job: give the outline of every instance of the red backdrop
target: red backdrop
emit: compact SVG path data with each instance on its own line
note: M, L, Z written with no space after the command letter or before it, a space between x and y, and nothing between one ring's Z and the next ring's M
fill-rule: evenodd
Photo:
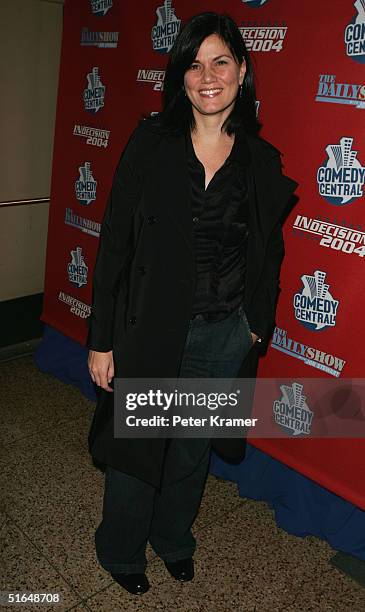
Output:
M363 114L365 107L364 63L365 59L365 0L302 0L229 0L225 1L147 0L138 3L119 0L66 0L54 152L43 320L80 343L85 343L87 317L90 311L92 271L95 260L99 228L115 166L128 137L141 115L160 110L160 96L168 53L181 24L194 13L206 10L229 13L239 25L254 60L257 74L257 95L264 136L282 151L285 173L299 181L299 202L287 219L284 228L286 251L281 278L282 290L278 304L277 325L270 348L259 369L260 376L313 377L362 377L365 358L365 334L362 324L364 301L362 285L365 248L364 208L365 148ZM365 464L362 440L256 439L252 443L363 508L365 504L362 476Z

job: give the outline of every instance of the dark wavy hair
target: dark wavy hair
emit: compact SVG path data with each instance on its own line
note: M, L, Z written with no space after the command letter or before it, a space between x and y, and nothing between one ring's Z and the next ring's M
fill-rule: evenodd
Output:
M241 64L244 60L246 64L246 72L242 88L241 96L238 96L231 113L224 123L221 129L229 135L235 133L238 128L243 127L247 133L257 133L260 127L256 114L256 101L253 66L241 34L236 24L229 15L210 12L205 12L194 16L188 20L179 34L171 50L164 80L163 105L162 111L155 119L160 126L171 133L180 134L185 132L188 128L193 129L195 125L191 102L187 97L184 90L184 75L195 59L199 49L205 38L213 34L217 34L230 50L237 63Z

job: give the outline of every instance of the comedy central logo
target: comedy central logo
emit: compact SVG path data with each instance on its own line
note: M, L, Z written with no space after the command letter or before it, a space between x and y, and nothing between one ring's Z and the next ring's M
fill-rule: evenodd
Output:
M336 318L339 302L338 300L334 299L329 290L329 284L325 283L327 273L316 269L313 275L303 275L301 279L303 283L303 287L302 291L294 294L293 304L294 308L295 318L303 324L304 326L313 331L319 331L328 327L334 327L336 324Z
M83 93L84 104L85 110L93 114L99 111L104 105L105 92L106 88L102 83L99 74L99 67L93 67L92 71L87 74L87 87Z
M151 35L153 45L153 49L159 53L169 53L180 30L181 20L176 17L174 8L172 8L172 0L165 0L163 6L158 7L156 11L157 17L157 24L152 28Z
M98 16L105 16L108 11L112 8L113 4L113 0L90 0L91 2L91 7L93 15Z
M242 0L242 2L250 7L257 8L258 8L264 5L268 0Z
M273 410L274 420L288 435L296 436L304 434L308 436L311 432L311 427L313 419L313 411L311 411L306 402L306 396L302 394L303 386L295 381L291 386L287 385L281 385L280 388L282 395L280 400L275 400L273 404Z
M351 203L363 196L363 188L365 180L365 169L357 158L357 151L352 150L353 138L349 137L341 137L339 144L331 145L326 146L326 150L328 157L324 165L319 168L317 172L317 180L320 194L328 203L340 206Z
M86 264L83 256L81 247L76 247L76 249L70 252L71 258L71 262L67 266L68 277L70 282L79 288L87 284L88 268Z
M96 200L96 194L97 182L94 178L92 174L91 166L90 162L85 162L84 166L79 166L79 177L75 183L75 189L76 197L79 202L84 205L88 205L92 202Z
M345 43L347 56L360 63L365 63L365 0L356 0L353 5L357 10L357 14L353 19L351 23L346 26L345 33Z

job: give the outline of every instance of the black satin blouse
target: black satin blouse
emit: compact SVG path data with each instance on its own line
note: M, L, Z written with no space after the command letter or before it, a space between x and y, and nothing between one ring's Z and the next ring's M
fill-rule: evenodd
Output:
M242 303L246 265L246 253L249 230L249 209L246 171L250 160L249 153L242 138L237 134L230 154L223 165L215 174L205 190L205 168L196 156L189 131L186 137L186 149L191 188L191 198L193 221L193 240L196 263L196 284L192 315L202 314L207 321L217 321L225 318Z

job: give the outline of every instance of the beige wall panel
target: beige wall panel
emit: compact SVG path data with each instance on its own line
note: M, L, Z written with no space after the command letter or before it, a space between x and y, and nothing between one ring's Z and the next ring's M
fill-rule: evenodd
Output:
M1 0L0 41L0 66L2 77L2 94L0 98L0 111L2 120L2 133L0 175L0 201L17 200L49 196L50 188L53 141L62 30L63 2L44 0ZM43 284L48 211L48 204L10 207L0 207L0 301L43 291Z
M1 230L0 259L0 301L11 299L42 292L44 284L44 270L49 204L39 204L38 205L16 206L0 209Z

